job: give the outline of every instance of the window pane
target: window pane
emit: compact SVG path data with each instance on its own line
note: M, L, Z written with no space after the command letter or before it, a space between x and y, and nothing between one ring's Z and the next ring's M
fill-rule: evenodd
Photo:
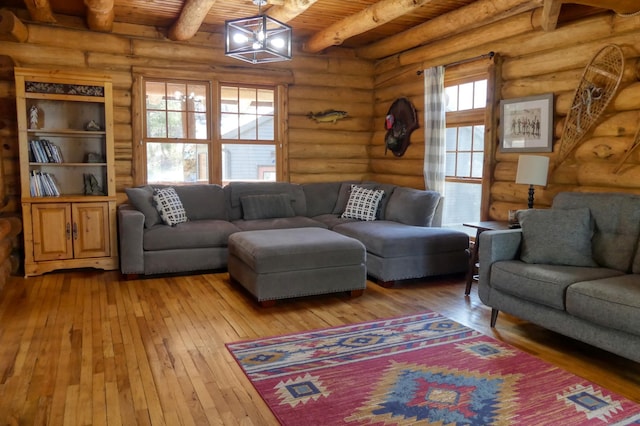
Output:
M471 173L471 153L459 153L457 160L456 177L469 177Z
M186 112L175 112L170 111L167 112L168 128L168 138L185 138L186 134L185 130Z
M445 95L446 111L458 111L458 86L451 86L445 88Z
M207 107L206 102L206 97L207 87L204 85L189 84L187 88L188 92L188 96L187 97L188 101L187 108L190 111L205 112Z
M451 177L455 176L456 160L456 154L454 153L446 153L445 174L447 176Z
M146 82L145 86L146 104L146 109L159 109L164 110L166 107L166 100L165 102L166 92L165 83L161 82Z
M166 115L164 111L147 111L147 137L154 138L167 138L166 127Z
M240 113L252 114L256 114L257 110L257 90L253 88L239 88L239 100L240 102L239 107Z
M221 121L220 126L222 139L238 139L239 135L238 130L239 130L238 119L239 116L237 114L233 114L223 113L221 116Z
M456 150L457 142L457 128L453 127L446 129L445 137L446 139L446 150L449 151L454 151Z
M476 151L483 151L484 149L484 140L485 126L483 125L475 125L477 126L473 126L473 150Z
M208 131L207 118L206 113L188 113L189 117L189 132L188 137L192 139L208 139Z
M486 106L487 88L487 80L481 80L475 82L474 95L474 103L473 108L483 108Z
M443 226L461 225L463 223L480 221L480 210L482 185L474 183L450 182L445 182L445 191L443 215Z
M262 114L263 115L268 114L273 115L275 109L274 100L274 91L270 89L268 90L263 89L259 89L257 93L258 93L258 101L257 110L258 114Z
M483 163L483 159L484 157L483 153L477 152L476 152L472 154L472 170L471 177L476 178L482 178Z
M271 114L271 116L258 116L258 135L257 140L274 140L275 136L274 135L274 118Z
M459 87L459 110L468 110L473 108L474 96L473 89L474 85L473 81L469 83L461 84Z
M223 144L222 149L222 167L223 183L227 183L235 180L256 180L275 181L276 177L275 149L275 145L239 144Z
M458 145L458 151L470 151L472 146L472 126L465 126L459 128Z
M208 182L208 148L206 144L161 143L147 143L147 183L173 183Z
M221 111L231 113L237 113L239 104L238 97L238 87L221 86Z
M247 140L257 140L257 121L255 115L244 114L240 114L239 118L240 120L240 139Z

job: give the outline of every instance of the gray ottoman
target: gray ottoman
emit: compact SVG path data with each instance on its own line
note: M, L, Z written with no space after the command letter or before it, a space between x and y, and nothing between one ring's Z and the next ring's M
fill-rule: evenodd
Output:
M263 305L273 304L278 299L337 292L351 292L352 296L360 295L366 287L366 251L364 245L357 240L322 228L295 228L238 232L231 235L228 241L229 258L228 269L231 279L237 282L250 292Z

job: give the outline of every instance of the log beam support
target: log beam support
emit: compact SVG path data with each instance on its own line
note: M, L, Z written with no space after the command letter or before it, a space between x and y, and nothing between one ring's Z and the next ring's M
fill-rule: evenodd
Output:
M285 23L291 20L304 12L318 0L284 0L281 5L274 5L267 10L267 15L272 18ZM274 1L269 1L270 4L274 4Z
M180 15L176 21L169 30L168 37L170 39L176 41L188 40L196 34L209 11L215 2L217 0L187 0L183 7Z
M34 21L51 23L55 23L57 21L53 16L49 0L23 0L28 10L31 17Z
M6 9L0 9L0 40L14 41L19 42L26 42L28 38L28 28L10 11Z
M321 31L312 36L304 45L303 50L310 53L316 53L330 46L342 44L344 40L351 37L373 29L431 2L433 0L381 0L371 6L355 14L351 15Z
M559 16L561 10L562 2L561 0L545 0L543 8L542 21L541 25L544 31L552 31L556 29Z
M386 57L411 49L418 45L451 36L483 26L541 7L544 0L532 0L523 2L522 0L477 0L469 5L428 21L403 32L386 38L380 41L361 48L357 50L357 55L362 58L369 59L378 59Z
M112 30L114 19L114 0L84 0L84 3L87 8L87 24L89 29L97 31L108 32Z

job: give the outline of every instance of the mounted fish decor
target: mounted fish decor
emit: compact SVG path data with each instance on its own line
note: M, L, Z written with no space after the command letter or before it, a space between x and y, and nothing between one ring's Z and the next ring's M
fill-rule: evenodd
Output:
M308 114L308 118L316 120L317 123L327 122L331 122L335 124L338 120L343 119L347 117L347 111L342 111L331 109L332 110L327 110L323 112L315 113L311 112Z
M416 111L413 105L409 99L403 97L395 100L391 106L385 118L385 128L387 132L385 136L385 156L388 149L397 157L401 157L404 154L410 143L410 136L413 131L419 127Z

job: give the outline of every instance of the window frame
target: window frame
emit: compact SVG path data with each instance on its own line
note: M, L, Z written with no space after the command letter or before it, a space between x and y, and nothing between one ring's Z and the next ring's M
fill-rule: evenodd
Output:
M249 70L245 74L236 70L217 73L207 71L197 73L193 71L146 68L135 68L133 72L132 103L132 124L133 144L131 182L132 186L147 185L146 130L146 108L144 93L146 81L167 81L204 83L210 83L210 92L208 98L208 107L209 127L207 140L193 138L193 143L207 143L209 167L207 182L198 182L222 185L222 140L220 136L220 85L235 85L243 87L267 87L274 90L274 138L276 169L276 181L288 181L289 177L287 151L288 153L288 136L286 127L288 87L292 80L291 76L264 70L257 75ZM192 78L197 74L198 78Z

